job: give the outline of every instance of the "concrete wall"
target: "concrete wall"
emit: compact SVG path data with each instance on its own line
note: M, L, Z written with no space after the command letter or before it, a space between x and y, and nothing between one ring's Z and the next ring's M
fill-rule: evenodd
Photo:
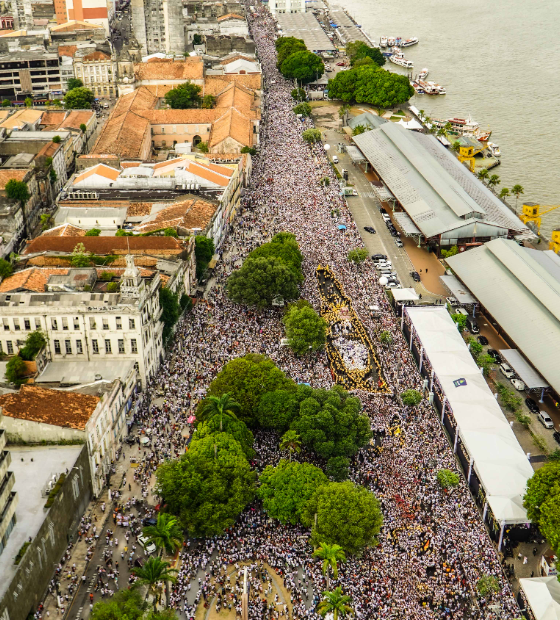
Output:
M13 579L0 603L0 618L12 620L26 620L28 614L35 612L44 595L53 574L53 566L59 562L70 540L75 537L81 517L89 504L92 494L90 469L86 446L84 446L78 457L74 468L68 475L51 508L45 511L45 519L37 535L29 547L20 563Z
M242 53L255 54L255 44L253 40L238 36L234 36L230 37L222 35L206 35L206 51L209 55L222 57L234 51Z
M70 428L65 428L53 425L26 420L18 419L0 414L0 426L6 431L6 435L9 443L39 443L44 440L54 442L65 440L81 440L85 442L86 438L86 432Z

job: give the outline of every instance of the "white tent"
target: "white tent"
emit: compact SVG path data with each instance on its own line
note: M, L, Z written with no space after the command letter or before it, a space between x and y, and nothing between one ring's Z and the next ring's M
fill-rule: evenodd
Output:
M411 321L414 332L417 336L443 390L444 395L456 421L460 438L472 461L472 465L486 493L487 501L497 521L503 524L529 523L522 499L525 493L527 480L533 475L533 469L487 383L473 359L455 324L445 307L410 307L405 309ZM458 379L462 380L460 385L456 383Z
M536 620L560 620L560 584L555 576L532 578L519 579L519 583Z

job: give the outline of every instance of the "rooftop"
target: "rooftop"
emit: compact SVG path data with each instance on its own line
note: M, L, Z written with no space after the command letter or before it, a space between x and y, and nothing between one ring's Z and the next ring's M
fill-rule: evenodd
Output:
M139 80L155 80L159 81L172 80L202 80L204 77L204 67L203 58L196 56L177 61L169 59L154 60L148 63L136 63L134 66L135 77Z
M29 170L25 169L0 169L0 190L4 190L6 185L10 179L14 179L19 181L23 181L28 174Z
M44 237L40 236L29 242L24 252L25 255L46 252L58 252L71 253L78 242L84 245L86 252L91 252L102 255L111 254L143 253L163 251L167 253L178 254L183 251L183 247L179 241L172 237L151 236L143 237L83 237L78 240L71 237Z
M24 124L37 122L42 116L43 112L39 110L27 109L17 111L1 123L0 122L0 127L3 127L7 129L11 129L22 126Z
M133 360L112 361L108 360L93 360L84 362L70 361L60 361L50 362L43 371L35 380L36 384L47 383L61 384L66 386L87 384L102 380L110 382L119 379L124 382L128 376L134 364Z
M62 224L43 232L41 236L50 237L66 236L73 237L84 237L87 231L71 224Z
M22 385L18 394L8 394L0 396L0 405L3 415L14 418L80 430L84 430L87 423L97 406L100 399L94 396L78 394L70 394L65 392L26 385Z
M190 199L176 203L165 208L135 227L138 232L148 232L169 227L181 227L190 230L197 228L204 230L208 225L217 209L217 205L204 200L196 199Z

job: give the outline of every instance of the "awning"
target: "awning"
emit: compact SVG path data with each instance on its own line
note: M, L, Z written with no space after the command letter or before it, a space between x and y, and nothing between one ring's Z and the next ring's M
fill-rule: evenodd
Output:
M367 160L363 154L358 147L351 145L346 146L346 150L351 159L353 163L359 164L361 163L365 163Z
M412 235L421 234L421 232L410 217L406 212L393 212L393 216L399 226L406 236Z
M503 357L529 389L545 389L551 387L544 379L525 359L517 349L506 349L498 351Z
M338 229L341 230L346 230L346 226L341 224L342 225L338 225Z
M414 301L419 300L419 296L413 288L404 288L400 289L396 288L391 290L391 293L395 301L399 302L410 301Z
M536 620L560 620L560 584L555 576L547 576L549 577L529 578L519 579L519 583Z
M446 287L457 300L460 304L475 304L477 301L467 288L453 275L440 276L440 279Z

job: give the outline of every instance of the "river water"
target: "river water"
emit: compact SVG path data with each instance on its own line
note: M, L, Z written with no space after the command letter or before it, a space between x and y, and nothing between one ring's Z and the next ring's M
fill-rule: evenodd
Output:
M411 103L431 117L442 118L470 116L479 122L482 129L493 129L491 141L499 144L502 154L502 165L491 170L501 178L501 187L524 186L525 194L519 199L519 211L523 199L546 205L560 205L560 37L557 32L560 21L560 0L469 0L330 0L334 4L341 4L377 43L381 36L419 37L419 45L404 49L405 57L414 61L414 76L425 66L430 70L429 78L445 87L448 95L436 97L421 95L414 96ZM560 209L543 218L542 234L548 238L552 229L560 226ZM388 70L407 73L399 67L387 62Z

